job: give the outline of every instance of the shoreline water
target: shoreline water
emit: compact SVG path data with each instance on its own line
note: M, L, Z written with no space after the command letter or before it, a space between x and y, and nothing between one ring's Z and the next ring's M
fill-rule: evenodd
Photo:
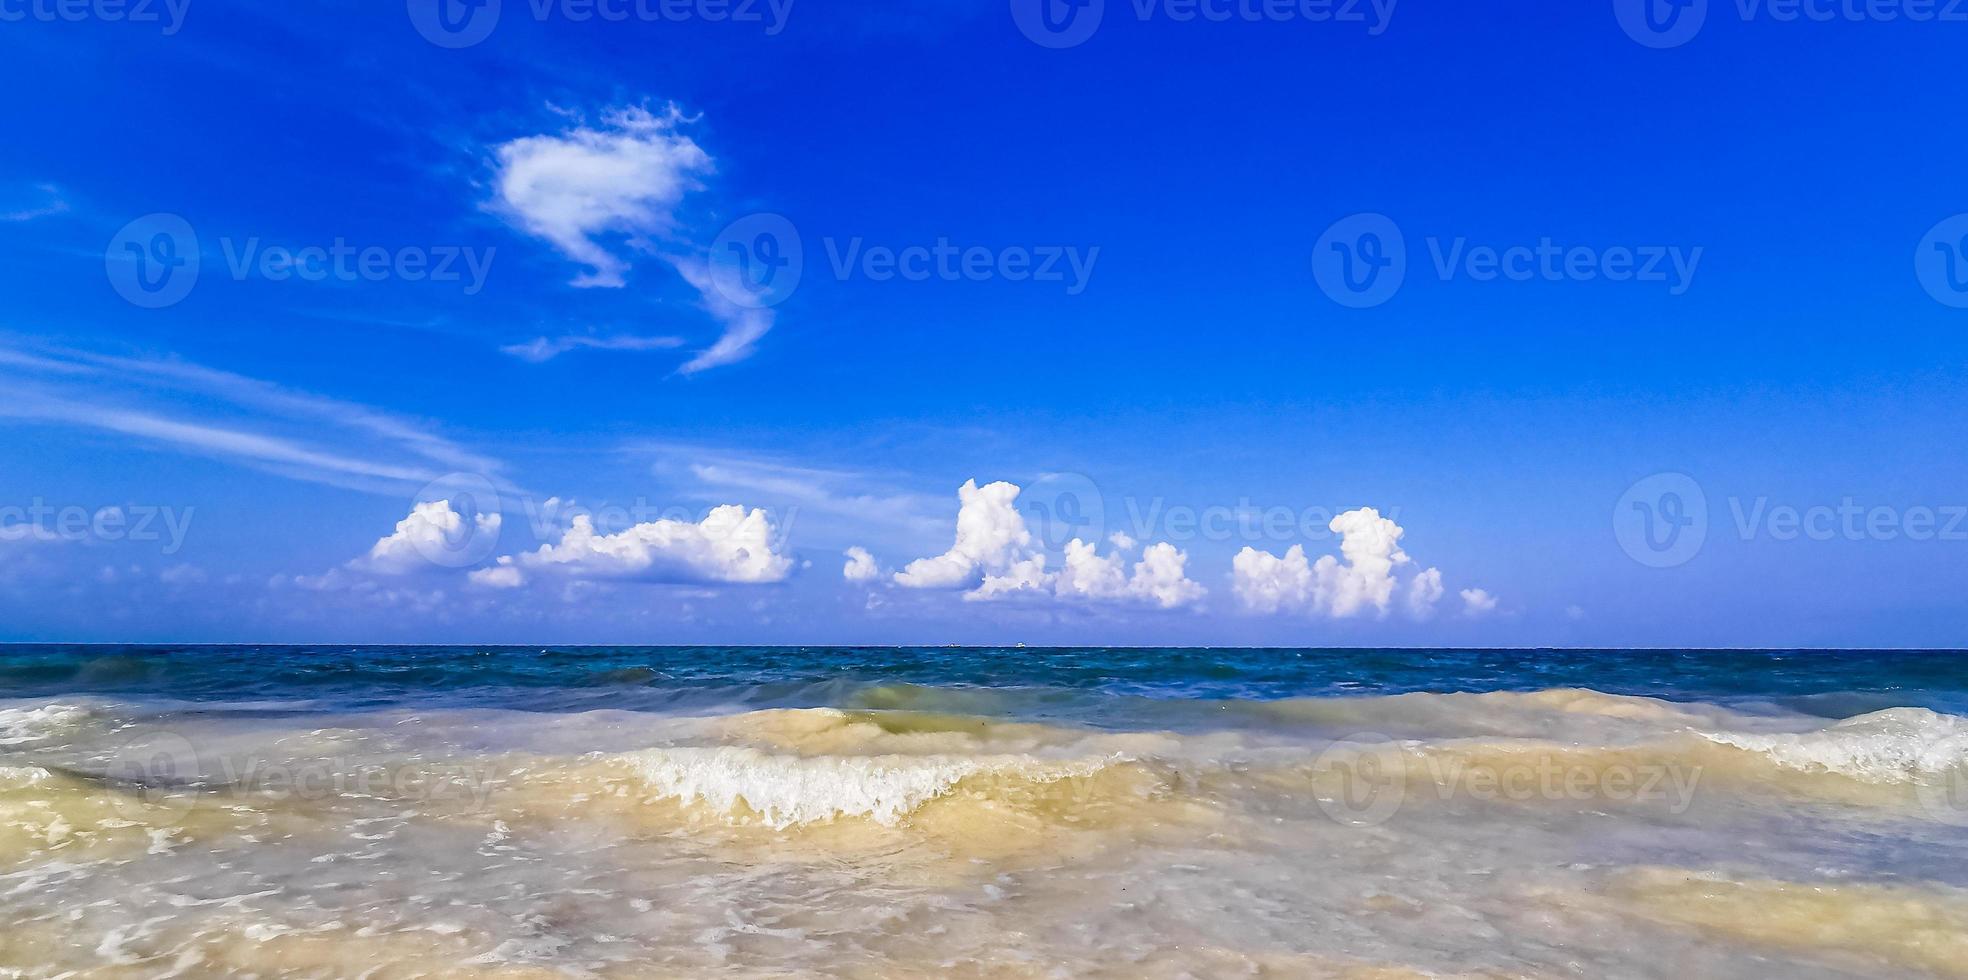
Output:
M1446 976L1961 976L1968 967L1968 840L1968 665L1946 654L1719 652L1049 650L917 648L132 648L0 648L0 918L0 972L21 976L603 976L735 975Z

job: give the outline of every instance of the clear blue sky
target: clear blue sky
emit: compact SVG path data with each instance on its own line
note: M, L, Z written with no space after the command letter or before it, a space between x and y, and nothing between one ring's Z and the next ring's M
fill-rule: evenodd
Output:
M583 0L506 0L493 7L155 0L138 21L36 0L0 0L0 81L13 93L0 175L0 639L92 640L1493 645L1960 645L1968 631L1968 405L1968 197L1959 101L1968 24L1957 20L1808 19L1712 0L1658 36L1623 2L1505 7L1411 0L1343 22L1316 18L1323 5L1153 3L927 3L899 12L839 3L603 3L621 19L582 18ZM956 548L959 487L971 480L1025 488L1000 511L980 496ZM1361 520L1344 556L1327 520L1369 506L1390 526ZM456 519L435 561L416 535ZM1073 535L1093 541L1093 564L1068 563ZM866 549L858 581L842 575L848 547Z

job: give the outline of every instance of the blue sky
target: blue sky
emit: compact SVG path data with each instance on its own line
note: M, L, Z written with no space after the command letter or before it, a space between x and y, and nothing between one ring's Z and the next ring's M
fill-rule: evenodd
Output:
M1958 645L1968 622L1968 469L1960 452L1968 311L1968 197L1957 101L1968 13L1895 5L1697 3L1679 13L1604 0L1552 9L1440 3L1284 4L1126 0L1044 10L1027 1L917 4L905 14L838 3L603 3L507 0L495 5L160 2L141 8L0 0L0 79L15 93L0 172L0 640L85 640L1484 645Z

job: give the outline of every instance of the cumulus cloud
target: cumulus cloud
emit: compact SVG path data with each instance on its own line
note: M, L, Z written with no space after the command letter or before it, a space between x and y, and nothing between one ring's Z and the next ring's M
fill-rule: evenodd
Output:
M1482 616L1492 612L1497 608L1498 600L1482 588L1461 590L1460 595L1465 604L1464 609L1464 614L1473 617Z
M1198 601L1207 590L1185 576L1187 555L1166 542L1149 546L1130 570L1123 555L1137 544L1123 533L1110 537L1117 551L1103 557L1096 545L1076 538L1067 544L1061 569L1050 572L1048 556L1040 551L1015 504L1021 488L1001 481L980 488L971 480L961 488L956 538L948 553L914 561L893 577L898 584L913 588L967 589L966 600L979 601L1026 596L1097 602L1144 602L1171 609Z
M1247 609L1259 613L1298 612L1338 619L1354 617L1370 611L1379 617L1387 613L1398 585L1395 570L1411 561L1400 545L1405 530L1373 508L1362 508L1335 516L1328 526L1341 537L1340 558L1328 555L1309 561L1302 545L1293 545L1282 558L1247 546L1233 560L1233 590ZM1408 584L1405 600L1410 614L1426 619L1444 592L1440 570L1431 568L1415 574Z
M498 513L479 513L469 521L446 500L416 503L410 514L397 524L394 532L378 540L364 556L350 563L352 569L386 575L402 575L446 566L446 556L460 554L474 535L483 534L496 538L503 519Z
M679 368L687 375L744 360L775 323L771 308L718 288L701 249L680 244L678 211L688 195L702 189L701 178L714 170L713 158L679 128L686 120L674 105L657 114L639 106L605 112L600 126L577 125L561 133L523 137L494 147L497 163L495 207L523 229L547 241L567 257L590 268L572 282L578 287L623 287L630 267L615 239L658 256L697 292L703 310L723 325L722 336ZM541 361L567 350L544 338L506 351ZM649 346L617 346L604 348L646 350ZM584 341L576 346L603 347Z
M1416 574L1409 584L1407 592L1407 604L1410 615L1417 619L1426 619L1433 616L1436 604L1445 593L1440 570L1432 567Z
M1007 482L996 482L981 488L971 479L959 489L960 506L957 520L955 540L950 550L941 555L912 561L893 577L896 583L908 588L927 589L977 588L986 574L1003 574L1014 564L1026 559L1035 542L1015 504L1021 488Z
M612 578L681 583L771 583L784 581L792 571L793 559L774 550L775 529L764 510L727 505L715 508L700 522L665 519L636 525L614 535L598 534L589 515L576 515L558 542L505 559L477 579L478 584L510 587L522 584L527 571L583 577Z
M881 571L873 556L866 549L856 546L847 549L844 554L848 560L843 569L844 578L849 582L860 583L870 582L880 577Z

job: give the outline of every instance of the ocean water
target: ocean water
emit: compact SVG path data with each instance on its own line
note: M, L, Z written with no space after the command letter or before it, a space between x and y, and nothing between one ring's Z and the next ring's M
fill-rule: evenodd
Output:
M0 977L1673 977L1968 977L1968 655L1948 652L1582 651L0 646Z

